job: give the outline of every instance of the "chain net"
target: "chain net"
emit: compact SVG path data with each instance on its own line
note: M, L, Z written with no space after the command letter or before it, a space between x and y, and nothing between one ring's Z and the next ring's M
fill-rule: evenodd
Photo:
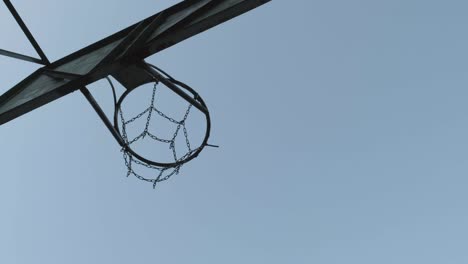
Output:
M140 113L129 120L125 120L122 109L118 109L121 123L120 126L122 131L121 135L126 145L122 149L123 155L127 169L127 177L132 175L141 180L153 183L153 188L155 188L158 183L169 179L174 175L179 173L185 159L198 150L200 147L196 148L192 148L189 138L186 126L186 121L189 116L192 107L191 103L187 108L183 117L181 120L177 120L167 115L158 109L155 104L159 81L155 81L152 93L150 106ZM156 166L145 162L137 158L125 148L145 138L148 138L163 144L167 144L171 152L171 155L175 165L171 167ZM161 138L149 131L150 124L153 116L156 114L175 125L175 130L171 138ZM143 118L146 118L144 130L139 135L134 138L129 138L127 131L127 126L136 121ZM187 151L183 155L176 152L176 138L181 132L182 131ZM155 175L152 177L143 176L135 170L135 166L142 166L155 171Z

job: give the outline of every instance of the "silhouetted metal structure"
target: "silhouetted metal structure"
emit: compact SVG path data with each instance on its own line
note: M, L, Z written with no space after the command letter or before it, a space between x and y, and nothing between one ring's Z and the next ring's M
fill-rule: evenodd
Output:
M0 55L7 56L43 65L43 67L36 71L5 93L0 96L0 125L52 101L77 90L82 92L120 145L134 157L140 157L134 153L122 137L115 119L113 124L107 117L86 87L89 83L112 76L122 84L128 90L121 99L130 91L148 82L161 82L200 111L205 114L208 126L206 136L201 148L184 160L177 160L173 163L160 163L143 159L148 165L171 167L176 167L195 157L208 142L210 124L209 113L205 103L194 90L182 83L159 72L145 62L144 59L184 40L266 3L271 0L186 0L141 21L97 42L52 63L49 60L9 0L4 0L4 2L38 54L39 58L32 57L0 49Z

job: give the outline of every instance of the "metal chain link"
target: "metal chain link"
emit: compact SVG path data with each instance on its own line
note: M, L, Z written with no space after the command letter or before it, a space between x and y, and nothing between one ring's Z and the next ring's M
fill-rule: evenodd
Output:
M169 144L169 148L172 152L174 163L180 162L188 157L198 150L200 148L192 149L189 138L187 129L185 123L190 113L192 107L191 103L188 107L181 121L179 121L163 113L163 112L156 108L155 104L157 91L157 86L159 82L155 81L152 93L151 104L148 108L126 122L122 109L118 109L121 121L122 137L127 147L147 136L153 140L164 143ZM137 159L124 147L122 150L125 163L127 170L127 177L132 175L141 180L153 183L153 188L155 188L157 183L167 180L174 175L179 173L182 164L176 166L172 168L161 167L148 164ZM170 140L161 138L149 132L149 128L152 118L153 111L157 113L160 116L172 123L177 124L177 126ZM141 134L131 140L128 139L127 126L132 123L141 118L146 115L146 119L145 128ZM188 151L179 158L177 156L175 142L181 128L182 128L186 145ZM144 177L135 171L133 167L134 164L158 171L156 178L148 178Z

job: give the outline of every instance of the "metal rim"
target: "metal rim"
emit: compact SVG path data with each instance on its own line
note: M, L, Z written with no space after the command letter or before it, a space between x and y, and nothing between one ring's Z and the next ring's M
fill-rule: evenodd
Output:
M175 167L179 166L197 157L207 144L210 135L211 125L211 121L210 116L208 110L206 113L201 111L205 115L206 121L206 129L205 136L202 143L199 148L190 155L184 159L177 162L165 163L152 161L143 157L137 153L127 144L123 146L124 150L133 156L141 161L154 166L164 167L168 168ZM114 127L119 134L122 139L124 138L121 131L118 120L118 115L121 108L121 104L125 99L133 90L137 89L142 86L140 86L133 89L126 90L119 99L115 108L114 115ZM181 82L171 78L164 78L168 81L170 81L178 85L186 90L192 94L197 101L207 109L208 109L205 103L195 90L189 86ZM155 78L155 81L159 81L159 80Z

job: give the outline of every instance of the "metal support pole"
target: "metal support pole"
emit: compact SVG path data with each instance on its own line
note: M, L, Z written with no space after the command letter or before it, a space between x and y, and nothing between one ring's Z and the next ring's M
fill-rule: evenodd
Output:
M104 112L94 98L87 88L83 86L83 87L80 88L80 90L94 109L108 129L121 147L125 147L126 146L124 142L124 141L116 130L113 125L109 120Z

